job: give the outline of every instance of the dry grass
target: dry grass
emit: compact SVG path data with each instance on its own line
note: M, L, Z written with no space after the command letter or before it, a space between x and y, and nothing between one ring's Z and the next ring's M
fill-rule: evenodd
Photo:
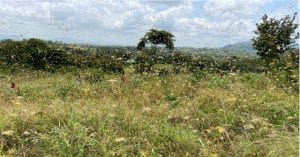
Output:
M11 76L17 84L18 91L14 91L9 88L9 79L3 76L0 80L0 113L0 151L1 155L24 156L298 156L298 132L299 128L298 121L298 93L290 92L278 87L272 79L261 74L244 74L228 75L223 79L214 74L209 74L204 78L199 79L185 74L160 78L153 75L138 75L129 72L127 76L128 82L122 85L117 75L104 75L104 81L91 83L84 81L81 85L76 82L76 75L72 73L62 74L51 74L42 72L34 74L30 72Z

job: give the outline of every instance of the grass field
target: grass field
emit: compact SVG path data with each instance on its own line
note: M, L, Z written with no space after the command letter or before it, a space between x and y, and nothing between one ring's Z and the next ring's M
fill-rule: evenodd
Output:
M299 126L298 122L299 112L299 97L298 93L281 88L269 77L264 74L241 73L225 75L222 80L218 74L205 74L196 77L188 74L171 75L164 77L148 74L135 74L130 69L126 69L127 83L121 83L118 75L112 74L101 75L101 81L94 79L86 79L97 73L92 70L81 70L83 81L81 85L76 79L76 72L60 73L34 72L25 72L12 75L1 75L0 82L0 132L0 154L4 156L124 156L206 156L210 157L229 156L298 156L299 142ZM13 90L9 87L11 79L16 82L17 89Z

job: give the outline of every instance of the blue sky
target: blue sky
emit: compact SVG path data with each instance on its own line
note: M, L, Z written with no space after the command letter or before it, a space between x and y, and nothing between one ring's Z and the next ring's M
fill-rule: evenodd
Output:
M253 32L256 28L255 24L260 22L261 17L265 14L278 19L290 13L290 15L299 10L298 4L297 0L207 0L203 1L145 0L128 0L124 1L108 0L13 0L0 0L0 37L15 36L26 38L35 37L50 40L60 40L65 42L88 43L102 45L135 45L145 32L151 28L164 29L173 33L176 39L175 46L200 47L220 47L225 45L249 40L254 36Z

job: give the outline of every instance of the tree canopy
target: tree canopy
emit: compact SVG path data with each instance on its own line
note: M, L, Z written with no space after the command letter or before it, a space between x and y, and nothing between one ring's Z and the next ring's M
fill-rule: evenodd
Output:
M20 65L28 65L33 68L36 69L45 69L47 65L48 66L58 65L65 64L67 61L67 53L61 50L56 50L55 48L51 48L45 41L38 39L31 38L31 39L19 41L5 40L5 41L1 43L0 50L0 61L1 61L8 64L9 65L19 64Z
M273 19L275 18L268 18L267 14L262 17L262 21L260 24L256 24L257 26L257 30L253 32L257 35L252 39L253 43L253 47L257 50L257 54L263 59L270 61L273 59L280 59L281 56L295 46L296 41L299 37L299 32L296 33L297 28L298 24L295 23L296 13L291 17L288 15L283 18L279 20Z
M164 44L166 47L167 48L171 50L174 49L174 35L171 33L164 30L151 29L143 36L145 37L141 38L137 46L137 49L140 50L144 49L145 48L147 43L149 43L153 45Z

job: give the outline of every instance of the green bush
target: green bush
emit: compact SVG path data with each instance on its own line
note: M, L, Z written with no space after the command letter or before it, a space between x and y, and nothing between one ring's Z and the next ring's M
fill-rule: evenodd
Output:
M0 51L1 61L5 62L8 66L16 65L16 64L28 66L34 69L44 69L44 70L48 67L68 64L67 58L67 54L63 51L61 50L57 50L49 47L46 42L43 41L38 39L28 39L30 40L16 41L8 41L1 44Z

